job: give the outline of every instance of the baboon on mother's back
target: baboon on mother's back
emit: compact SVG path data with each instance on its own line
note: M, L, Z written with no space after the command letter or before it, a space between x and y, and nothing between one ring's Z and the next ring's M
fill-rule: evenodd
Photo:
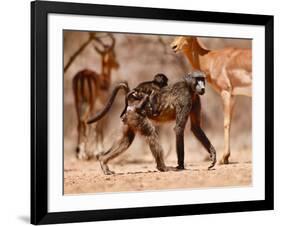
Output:
M128 105L131 107L135 107L133 102L142 100L142 103L135 109L139 112L137 113L146 114L145 111L149 111L151 113L148 113L155 116L160 112L157 112L157 109L158 95L157 95L161 88L162 88L168 85L168 79L165 74L160 73L155 75L153 80L140 83L140 84L129 92L126 96L125 103L125 107L122 113L121 114L121 119L128 109ZM144 98L149 98L149 102L148 99L144 100Z

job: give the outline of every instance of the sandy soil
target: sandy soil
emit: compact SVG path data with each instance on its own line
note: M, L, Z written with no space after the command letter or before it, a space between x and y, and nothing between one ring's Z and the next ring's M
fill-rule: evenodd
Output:
M64 168L64 188L65 194L76 194L85 193L108 192L135 191L166 189L201 188L206 187L242 186L250 186L252 178L252 165L250 152L241 156L238 162L238 156L228 165L216 165L213 170L206 170L210 162L206 161L186 162L186 170L177 172L160 172L156 171L155 164L151 161L126 161L114 162L109 165L111 170L115 171L116 174L107 176L103 174L97 161L79 161L74 158L69 158L65 159ZM173 161L166 161L167 165L175 166L177 162Z

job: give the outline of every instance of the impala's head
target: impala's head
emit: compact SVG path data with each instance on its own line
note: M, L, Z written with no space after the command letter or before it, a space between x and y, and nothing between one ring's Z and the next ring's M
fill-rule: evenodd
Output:
M198 70L191 72L184 76L184 78L189 87L192 91L193 92L199 95L203 95L205 92L205 74L201 71Z
M111 40L111 44L109 45L104 43L100 41L98 42L101 44L102 48L97 47L99 46L94 46L97 52L101 55L102 59L103 66L107 67L111 69L118 69L119 67L119 63L118 63L114 48L115 48L115 39L113 35L112 34L108 34L108 36Z
M197 38L196 37L188 36L180 36L176 38L175 38L173 42L172 42L170 46L171 46L171 47L174 51L176 53L184 49L190 49L193 41Z

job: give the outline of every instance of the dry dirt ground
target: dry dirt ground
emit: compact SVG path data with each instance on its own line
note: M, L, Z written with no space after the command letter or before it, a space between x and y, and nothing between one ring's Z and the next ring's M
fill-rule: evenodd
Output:
M230 165L216 165L213 170L207 170L209 163L208 161L195 161L186 163L186 170L175 172L158 172L152 160L131 161L125 161L113 162L109 164L111 170L115 171L116 175L104 175L97 161L79 161L72 157L66 158L64 164L64 194L71 194L92 193L103 192L138 191L150 190L167 189L200 188L205 187L245 186L250 186L252 179L252 172L251 151L244 151L233 157ZM166 162L167 165L176 166L176 160L171 160Z

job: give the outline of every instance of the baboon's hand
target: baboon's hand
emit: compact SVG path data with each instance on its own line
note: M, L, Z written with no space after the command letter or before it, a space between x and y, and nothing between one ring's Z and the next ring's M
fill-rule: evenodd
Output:
M176 168L176 172L177 171L185 170L184 166L177 166Z
M211 162L212 160L210 167L209 165L208 170L212 169L215 165L216 163L216 151L213 146L211 146L210 151L211 151L210 156Z
M208 168L208 170L212 169L215 165L216 163L216 159L214 159L216 158L212 159L212 163L211 164Z

